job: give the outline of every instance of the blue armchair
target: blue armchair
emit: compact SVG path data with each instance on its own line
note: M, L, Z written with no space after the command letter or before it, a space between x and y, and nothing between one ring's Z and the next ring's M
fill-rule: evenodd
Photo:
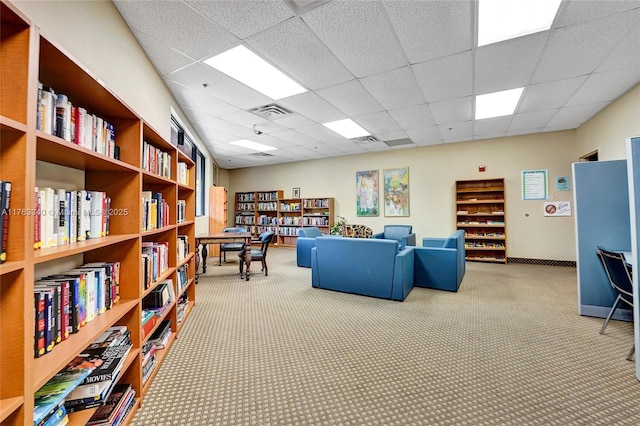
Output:
M316 246L315 238L324 235L318 227L303 227L305 228L300 228L296 242L297 266L311 268L311 249Z
M380 239L384 239L395 240L400 242L401 250L408 246L416 246L416 235L412 231L412 225L385 225L383 232L372 235L372 238Z
M423 238L422 247L416 247L414 250L415 261L414 272L414 285L418 287L424 287L457 292L466 271L464 230L457 230L451 234L448 238Z

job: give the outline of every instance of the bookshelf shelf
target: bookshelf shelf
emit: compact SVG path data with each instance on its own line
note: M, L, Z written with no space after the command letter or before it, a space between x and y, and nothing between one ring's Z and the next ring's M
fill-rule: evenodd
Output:
M469 180L462 180L456 181L456 212L457 228L465 230L465 248L468 253L467 260L472 261L482 261L498 263L506 263L506 239L504 178Z
M122 325L128 328L133 346L119 375L119 383L130 383L136 393L136 404L126 418L129 422L142 402L153 378L142 385L142 297L149 292L142 289L142 245L146 241L168 242L168 269L160 278L172 281L177 295L177 265L186 269L187 285L179 292L188 302L181 326L195 304L195 256L191 252L181 262L177 261L177 235L186 236L189 247L195 247L195 163L118 98L107 86L63 49L50 41L9 0L0 0L0 114L0 180L10 181L12 185L10 209L22 214L11 214L9 222L9 243L6 262L0 265L0 329L12 331L0 334L0 426L33 425L34 393L107 329L115 325ZM48 353L36 358L34 354L34 282L47 274L62 273L87 262L120 262L119 301L58 344ZM106 193L110 200L109 235L69 244L34 249L37 204L33 189L53 186L57 189L98 191ZM67 131L64 138L47 126L43 126L42 113L38 118L39 82L43 90L65 95L73 107L86 109L93 122L106 122L101 129L115 136L115 147L106 136L95 144L75 144ZM167 206L166 221L160 229L142 232L142 195L144 191L161 192ZM143 168L143 147L146 142L166 153L165 175L156 175ZM95 410L83 410L70 416L70 424L84 424ZM174 328L177 323L176 301L172 301L162 318L170 319ZM188 181L177 182L178 161L186 165ZM177 201L184 207L184 220L177 224ZM159 360L156 371L166 356L167 348ZM178 337L174 331L171 342Z

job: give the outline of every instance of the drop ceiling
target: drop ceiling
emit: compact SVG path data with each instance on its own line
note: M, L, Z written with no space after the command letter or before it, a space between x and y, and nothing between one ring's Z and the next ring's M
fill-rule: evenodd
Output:
M202 1L143 1L115 0L115 4L202 141L221 168L231 169L374 152L576 128L640 82L640 1L564 0L550 30L477 48L477 2L462 0L325 1L281 0ZM307 88L306 92L276 101L207 66L202 62L241 43ZM474 96L519 87L525 88L514 115L474 121ZM363 140L348 140L326 128L320 123L351 118L374 136ZM241 138L276 147L267 156L256 155L256 151L228 144Z

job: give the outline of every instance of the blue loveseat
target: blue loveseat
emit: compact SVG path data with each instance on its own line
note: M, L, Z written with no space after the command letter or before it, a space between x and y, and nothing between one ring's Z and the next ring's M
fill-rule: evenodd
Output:
M412 225L384 225L383 232L374 234L373 233L372 238L381 239L386 239L398 241L403 249L408 246L416 246L416 236L412 229Z
M399 301L403 301L413 288L414 280L414 263L413 246L400 250L398 241L375 239L351 238L316 238L316 246L311 250L312 272L312 287L363 295Z
M311 268L311 249L316 246L315 239L324 235L318 227L304 227L299 230L298 237L296 241L296 246L297 266Z
M458 291L460 285L466 271L465 256L465 243L463 230L457 230L451 234L448 238L423 238L422 247L416 247L414 250L415 264L415 286L452 291Z

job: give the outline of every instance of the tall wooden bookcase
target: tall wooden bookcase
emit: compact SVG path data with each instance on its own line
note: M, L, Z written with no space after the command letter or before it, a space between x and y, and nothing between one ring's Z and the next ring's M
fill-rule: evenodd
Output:
M226 188L213 186L209 188L209 233L218 233L228 226L228 192ZM209 251L209 255L212 257L218 256L220 244L211 244Z
M466 260L489 262L506 263L507 259L506 242L505 201L505 190L503 177L492 179L466 180L456 180L456 217L457 229L465 229Z
M176 286L178 267L187 268L188 282L180 291L174 287L176 298L186 302L179 307L175 301L160 319L172 319L172 335L166 349L157 351L158 369L181 328L195 302L195 164L163 138L73 59L39 33L39 29L5 0L0 0L0 179L12 182L7 261L0 265L0 422L2 426L32 424L35 392L96 338L112 325L126 325L130 331L133 347L122 368L119 383L131 383L136 392L136 408L127 416L130 421L153 381L153 375L143 386L141 350L150 333L143 335L141 299L153 289L142 290L141 244L146 241L167 241L169 245L169 267L155 283L171 278ZM63 271L87 262L119 261L121 265L119 302L40 358L34 358L34 281L46 271ZM76 243L35 250L34 245L34 217L36 210L34 191L42 168L50 165L83 177L83 189L105 191L111 199L110 235ZM107 120L115 126L116 144L120 150L120 159L113 159L36 129L38 80L69 97L72 102ZM161 193L170 206L168 225L143 233L141 193L149 190ZM171 155L171 178L164 178L141 170L143 140ZM185 163L190 170L188 184L178 184L176 178L178 161ZM190 248L188 255L178 262L177 237L186 235ZM70 414L71 424L84 424L96 409ZM186 206L186 218L177 224L177 200L183 200ZM66 173L60 175L61 185L65 183Z

